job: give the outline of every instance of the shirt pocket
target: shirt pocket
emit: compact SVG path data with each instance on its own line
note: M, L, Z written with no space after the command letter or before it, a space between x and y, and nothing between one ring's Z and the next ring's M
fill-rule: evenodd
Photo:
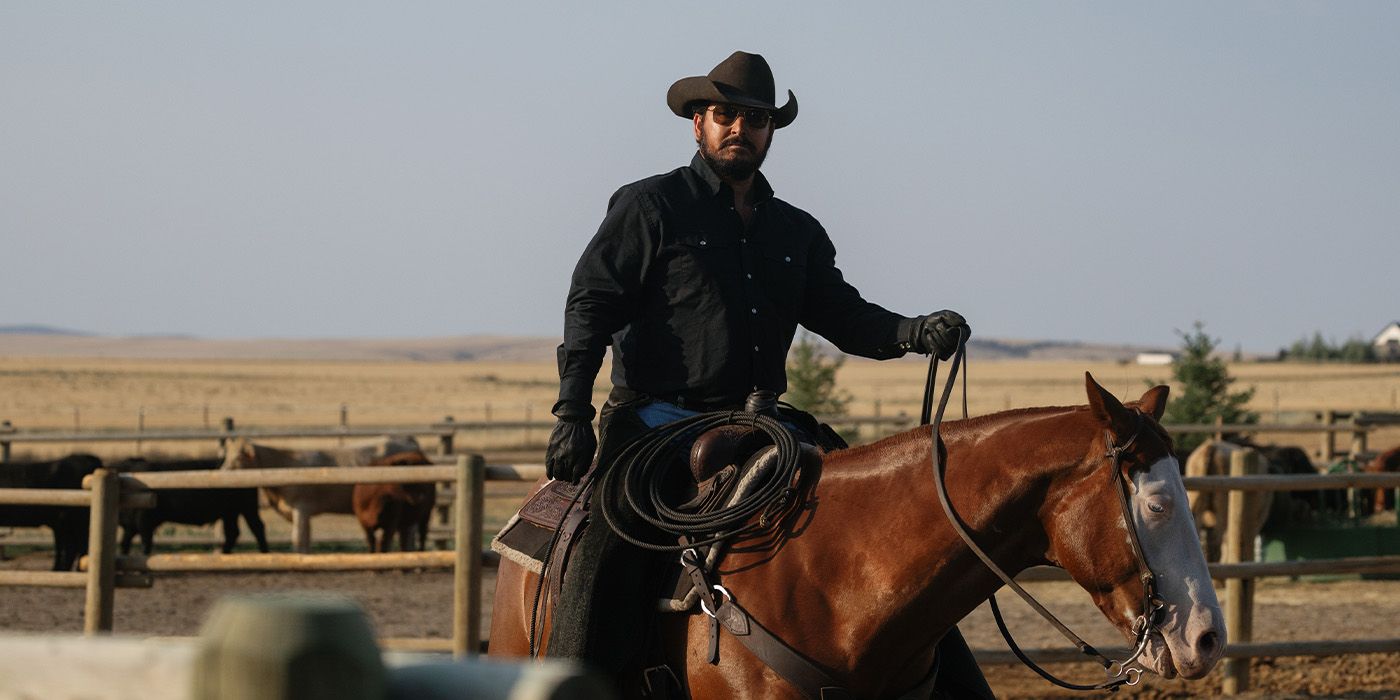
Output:
M808 261L807 250L791 244L771 243L760 248L760 286L778 311L788 320L795 322L800 317L805 297L808 272Z
M692 230L677 236L662 250L666 261L663 285L667 298L673 302L693 307L705 307L720 302L723 296L719 288L723 281L736 277L740 264L736 244L722 236L712 235L702 230Z

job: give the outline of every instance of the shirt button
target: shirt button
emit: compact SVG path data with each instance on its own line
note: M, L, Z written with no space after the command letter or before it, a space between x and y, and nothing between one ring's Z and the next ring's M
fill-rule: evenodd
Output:
M756 314L758 313L756 308L751 308L751 314Z
M784 261L790 263L791 261L791 257L789 256L785 256Z
M757 352L759 351L759 346L755 345L753 348L754 351Z
M753 277L751 273L746 273L746 278L751 280Z
M707 241L705 240L701 240L700 243L701 246L703 246L707 245Z
M741 238L740 241L742 243L746 243L747 241L747 239L745 238Z

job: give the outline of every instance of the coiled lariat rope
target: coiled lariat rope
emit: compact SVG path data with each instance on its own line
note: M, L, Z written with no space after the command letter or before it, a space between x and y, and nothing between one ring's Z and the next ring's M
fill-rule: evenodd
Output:
M720 411L695 415L656 427L632 439L623 446L611 465L599 465L598 502L608 526L623 540L635 546L654 551L677 552L720 542L760 535L776 528L801 502L796 491L801 479L800 444L790 431L773 417L744 411ZM691 479L687 456L693 439L711 429L731 425L749 426L767 434L778 450L774 468L753 491L729 506L705 513L685 513L666 503L661 492L665 484L673 483L672 470L684 472L674 479ZM536 587L529 628L530 657L536 657L538 647L538 618L547 568L563 531L561 527L552 536ZM627 532L641 521L678 539L685 537L685 544L660 544L643 540L642 535ZM569 508L588 490L581 488L575 494ZM761 512L761 516L750 525L749 520Z
M665 424L643 434L626 444L600 481L599 503L608 526L623 540L635 546L654 551L677 552L733 539L752 537L774 529L801 502L796 493L801 474L800 445L789 429L770 416L742 411L721 411L700 414ZM688 455L693 439L711 429L733 425L748 426L764 432L778 449L775 468L749 493L730 505L705 513L685 513L665 501L662 488L681 479L690 479ZM647 541L635 525L639 521L678 538L685 537L685 544L664 544Z

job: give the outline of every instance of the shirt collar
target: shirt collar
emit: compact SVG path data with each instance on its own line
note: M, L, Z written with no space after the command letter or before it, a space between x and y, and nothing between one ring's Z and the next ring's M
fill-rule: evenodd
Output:
M689 166L707 187L712 195L718 195L722 192L729 192L730 188L713 170L697 150ZM772 197L774 193L765 176L760 171L755 173L753 185L753 203L763 202Z

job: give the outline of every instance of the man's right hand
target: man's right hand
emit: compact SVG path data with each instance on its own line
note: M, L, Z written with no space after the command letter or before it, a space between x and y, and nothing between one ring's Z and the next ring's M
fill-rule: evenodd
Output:
M550 434L546 455L546 469L548 478L577 483L590 468L597 448L597 441L592 424L592 407L579 408L560 405L555 412L560 418Z

